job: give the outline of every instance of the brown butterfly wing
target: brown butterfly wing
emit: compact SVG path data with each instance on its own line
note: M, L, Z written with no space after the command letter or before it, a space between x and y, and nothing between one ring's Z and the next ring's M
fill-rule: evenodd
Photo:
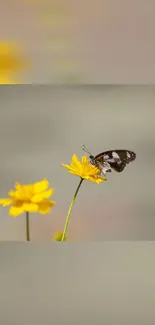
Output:
M99 154L94 158L98 161L103 164L105 163L103 162L108 162L112 169L116 171L117 172L122 172L127 164L136 159L136 155L133 151L127 150L120 149L122 150L120 150L110 150ZM115 159L113 155L117 156L115 157Z

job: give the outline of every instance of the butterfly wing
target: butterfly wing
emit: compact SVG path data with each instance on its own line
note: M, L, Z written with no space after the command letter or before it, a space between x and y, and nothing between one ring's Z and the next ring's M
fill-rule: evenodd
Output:
M133 151L120 149L122 150L111 150L98 154L94 159L104 165L104 163L108 163L112 169L116 171L117 172L122 172L127 164L135 160L136 156L136 155Z

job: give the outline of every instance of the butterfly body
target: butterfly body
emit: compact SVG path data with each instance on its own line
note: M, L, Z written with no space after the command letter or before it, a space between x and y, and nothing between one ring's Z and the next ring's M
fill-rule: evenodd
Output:
M89 153L89 157L91 164L92 164L99 168L103 174L110 172L113 170L114 170L117 172L122 172L126 166L128 164L136 159L136 155L133 151L124 149L120 149L116 150L111 150L103 152L95 156L91 155L87 150L87 153Z

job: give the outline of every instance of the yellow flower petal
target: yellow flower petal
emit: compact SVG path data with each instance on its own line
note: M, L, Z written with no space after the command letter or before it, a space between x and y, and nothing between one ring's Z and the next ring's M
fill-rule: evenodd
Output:
M2 207L8 206L13 203L13 199L11 198L3 198L5 199L0 199L0 205L4 206Z
M45 199L49 198L53 193L54 189L49 189L48 191L42 192L39 194L34 195L31 200L33 202L37 202L35 203L43 201Z
M73 174L82 178L85 178L83 176L85 175L80 171L76 171L76 172L75 174L75 170L71 169L70 171L69 169L69 173Z
M83 156L82 159L82 164L87 164L88 162L87 156Z
M66 164L62 163L62 166L68 169L69 170L74 170L71 166Z
M107 181L107 179L103 177L95 177L97 178L93 177L89 177L88 180L92 180L91 181L98 184L102 182L103 181Z
M16 182L15 185L15 189L18 190L23 186L18 182Z
M81 173L81 171L77 170L79 169L73 168L71 166L64 164L61 165L67 169L69 173L74 174L80 177ZM75 172L76 169L76 174Z
M39 203L38 204L38 210L41 214L45 214L49 213L51 209L55 204L55 202L53 202L55 201L45 200Z
M24 184L26 185L22 185L22 187L25 191L26 192L32 195L33 191L33 184Z
M49 184L47 180L48 179L43 179L42 181L38 182L37 181L34 185L33 183L33 190L35 194L40 193L46 190L47 190L48 186L49 188Z
M9 213L10 215L14 217L18 216L24 212L25 212L24 207L22 204L20 205L14 205L10 208Z
M14 190L10 190L8 193L8 196L15 197L16 196L16 192Z
M15 196L16 199L22 201L29 201L31 199L32 195L32 187L28 185L24 185L16 191Z
M81 164L76 154L74 154L72 158L71 167L74 168L81 168Z
M25 203L23 204L24 210L25 211L30 212L34 212L34 213L38 211L38 205L34 203Z

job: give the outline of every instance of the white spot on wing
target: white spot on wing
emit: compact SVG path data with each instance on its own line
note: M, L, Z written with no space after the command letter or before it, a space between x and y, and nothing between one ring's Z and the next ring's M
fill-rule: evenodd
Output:
M132 155L128 152L126 152L128 158L132 157L130 156Z
M108 159L108 162L111 163L119 162L120 160L120 158L118 154L114 151L112 153L112 158Z
M109 159L109 155L105 155L104 158L104 160L108 160Z
M109 164L107 163L105 163L102 168L102 172L105 176L106 172L111 172L111 168Z
M118 154L116 152L112 152L112 157L116 159L120 159Z

